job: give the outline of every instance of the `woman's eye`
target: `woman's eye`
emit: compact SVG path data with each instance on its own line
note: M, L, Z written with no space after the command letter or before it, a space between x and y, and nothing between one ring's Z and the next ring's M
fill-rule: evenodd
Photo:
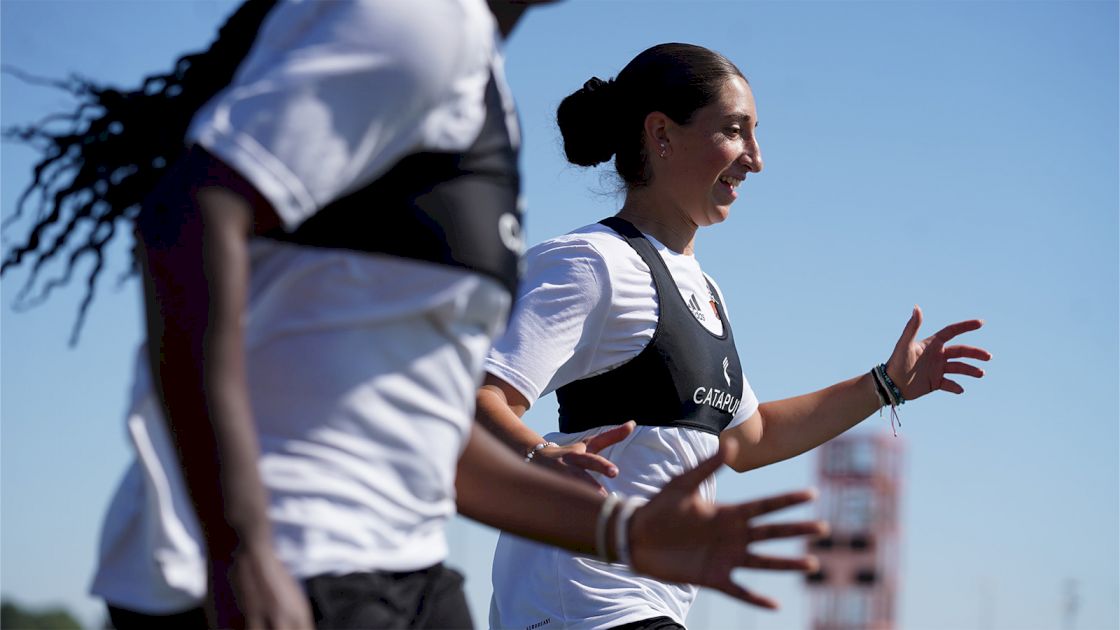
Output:
M736 137L741 134L741 128L737 127L728 127L726 132L729 136Z

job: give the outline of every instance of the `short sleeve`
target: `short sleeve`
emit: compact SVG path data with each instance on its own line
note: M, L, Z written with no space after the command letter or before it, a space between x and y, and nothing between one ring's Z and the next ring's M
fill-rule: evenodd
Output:
M510 384L531 402L556 387L558 382L569 382L583 376L609 315L611 299L610 277L603 256L587 241L562 242L550 241L530 249L525 256L526 269L507 330L495 343L485 363L486 371Z
M267 17L247 57L231 83L198 111L187 133L187 142L201 145L243 175L272 205L289 231L331 202L375 180L405 156L426 148L463 149L476 137L485 117L482 94L493 69L494 45L493 19L485 10L471 11L466 3L415 4L386 0L366 2L280 2Z

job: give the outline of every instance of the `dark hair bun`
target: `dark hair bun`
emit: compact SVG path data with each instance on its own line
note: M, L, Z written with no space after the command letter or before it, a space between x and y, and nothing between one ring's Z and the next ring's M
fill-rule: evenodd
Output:
M616 86L613 80L605 81L593 76L582 88L564 98L557 110L557 122L564 141L565 154L569 162L581 166L593 166L610 160L617 148Z

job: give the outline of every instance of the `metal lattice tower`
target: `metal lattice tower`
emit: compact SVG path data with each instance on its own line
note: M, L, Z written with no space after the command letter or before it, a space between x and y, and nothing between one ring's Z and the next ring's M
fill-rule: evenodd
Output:
M900 497L902 489L902 440L889 435L855 433L841 436L821 446L817 451L817 481L820 492L818 503L819 516L831 525L831 535L809 543L809 551L820 559L820 570L807 578L811 605L810 626L813 630L891 630L896 627L896 614L899 591Z

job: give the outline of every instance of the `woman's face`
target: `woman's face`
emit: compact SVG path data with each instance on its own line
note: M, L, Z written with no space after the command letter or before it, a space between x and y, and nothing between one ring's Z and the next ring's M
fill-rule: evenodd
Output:
M762 171L763 163L756 135L757 115L753 94L743 77L732 76L724 83L716 100L695 112L690 122L682 126L671 124L666 127L667 149L661 181L664 191L696 226L706 226L721 222L729 215L731 205L738 197L737 190L748 174ZM650 154L652 159L658 160L657 146Z

